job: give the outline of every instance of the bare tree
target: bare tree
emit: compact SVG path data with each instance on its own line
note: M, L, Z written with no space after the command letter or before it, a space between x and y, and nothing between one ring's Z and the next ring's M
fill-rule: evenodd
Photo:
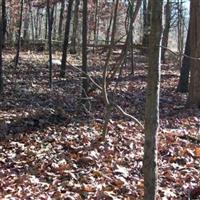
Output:
M180 75L179 82L177 88L177 92L185 93L188 92L189 79L190 65L190 57L189 57L191 53L190 52L190 27L189 25L188 34L187 32L187 37L185 46L185 50L182 63L182 66L180 70Z
M72 54L76 54L76 46L77 36L78 20L79 8L80 0L75 0L75 6L73 20L73 28L71 38L71 42L70 53Z
M53 8L51 11L50 4L50 0L47 0L47 11L48 27L48 42L49 58L49 64L48 62L49 68L49 87L52 88L52 29L53 13Z
M159 103L160 81L160 61L161 47L160 49L162 30L162 14L163 0L150 0L152 17L151 18L151 27L149 41L149 63L148 74L147 91L145 113L145 133L144 156L143 168L144 172L144 200L156 200L157 183L157 136L159 124Z
M82 75L83 79L82 80L82 93L83 103L85 103L85 98L87 97L88 89L88 84L87 67L87 34L88 26L87 22L88 16L88 2L87 0L83 0L83 14L82 31L82 71L83 71Z
M191 57L194 57L199 58L200 56L200 22L199 24L200 16L200 1L192 0L191 1L190 20L190 43L191 53ZM189 89L188 104L191 106L199 107L200 109L200 78L199 80L200 74L200 60L198 59L191 59L190 62L191 72Z
M3 0L0 0L0 7L1 5L0 10L0 95L3 91L3 73L2 58L2 48L4 40L3 37L3 33L4 35L3 31L4 27L3 26Z
M168 45L168 41L170 28L171 20L171 4L170 0L167 0L165 7L165 24L163 34L162 45L163 47L167 47ZM161 53L161 59L164 64L165 62L165 58L166 48L162 48Z
M15 59L15 68L17 68L18 63L19 59L19 55L21 43L21 32L22 24L23 10L24 1L22 0L20 2L20 15L19 22L18 33L17 37L18 35L17 45L17 49Z
M72 8L73 2L73 0L69 0L68 5L67 17L65 27L65 32L63 45L62 54L61 67L60 76L63 77L65 76L66 63L67 57L67 52L69 40L70 27L71 15Z

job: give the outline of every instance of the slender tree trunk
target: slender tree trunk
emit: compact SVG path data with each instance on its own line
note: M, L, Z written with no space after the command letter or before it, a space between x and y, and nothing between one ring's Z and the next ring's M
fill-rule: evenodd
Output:
M48 35L48 17L47 8L46 10L46 14L45 27L45 39L47 39Z
M114 10L113 19L113 23L111 37L111 43L107 56L104 67L103 72L103 79L102 90L102 94L105 106L105 121L103 127L103 137L104 135L104 138L108 131L108 124L110 119L111 111L111 107L107 92L107 82L108 70L108 66L112 53L113 47L114 49L115 39L116 29L117 17L117 13L119 5L119 0L116 0Z
M190 31L190 39L191 57L199 58L200 56L200 25L199 21L200 17L200 1L195 0L191 0L191 4L190 9L191 7L190 14L191 18L190 19L190 26L191 24ZM189 87L188 104L190 106L192 106L200 108L200 60L198 59L191 59L190 62L191 70L190 83Z
M31 20L31 25L32 39L34 42L35 38L34 29L34 25L33 14L31 5L31 1L29 0L28 4L29 2L29 9Z
M109 23L106 33L106 44L109 44L110 37L110 33L113 19L113 8L112 8L110 16Z
M3 14L3 8L4 10L3 0L0 0L0 7L1 5L0 10L0 94L2 94L3 90L3 71L2 56L2 48L4 40L3 33L4 35L4 24L3 19L4 21Z
M151 20L151 25L150 36L149 38L151 42L149 44L149 65L148 74L147 91L145 113L145 133L144 156L144 161L143 165L144 175L144 200L156 200L157 184L157 136L159 124L159 104L160 82L160 57L161 51L160 44L161 46L162 24L162 12L163 0L151 0L151 11L152 15Z
M63 46L62 54L61 67L60 76L63 77L65 76L66 63L67 57L67 52L69 40L70 26L71 18L71 14L73 2L73 0L69 0L68 5L68 9L66 22L65 27L65 32Z
M95 12L94 19L95 23L94 21L95 25L94 30L94 44L97 45L98 41L97 35L98 37L97 33L97 29L98 17L98 4L99 6L98 0L96 0L95 3Z
M144 28L143 33L143 42L142 42L144 47L148 47L149 43L149 35L151 23L150 24L151 12L151 0L148 1L148 5L146 9L146 0L144 0L143 3L144 3L143 5L145 6L144 13L144 21L143 30Z
M19 55L21 43L21 32L22 24L23 10L24 1L22 0L20 2L20 20L19 18L20 22L19 20L18 34L17 49L15 60L15 70L17 67L19 59Z
M49 1L51 0L47 0L47 11L48 27L48 42L49 58L49 64L48 62L49 68L49 87L52 88L52 20L53 16L51 15L52 13L50 9L50 3Z
M53 39L56 40L57 36L57 4L55 4L54 7L54 18L53 23L54 21L53 26Z
M5 39L7 26L6 11L6 1L4 0L2 0L2 21L3 29L3 33L2 38L3 36L3 43L2 41L3 47L5 43Z
M188 92L189 79L190 65L190 59L191 58L187 57L191 55L190 48L190 25L189 27L186 41L185 50L184 54L186 55L188 55L183 57L182 66L180 70L180 75L179 82L177 88L177 92L185 93Z
M24 21L24 26L23 35L24 41L26 41L27 42L29 38L28 35L29 37L28 33L29 23L29 13L27 8L25 8L25 12L24 16L25 14Z
M76 54L77 50L76 52L76 46L77 34L78 20L78 16L79 8L80 0L75 0L75 6L73 20L73 28L72 32L71 41L70 54Z
M39 22L38 24L39 18L39 8L37 8L36 16L34 21L35 33L35 38L37 41L38 37L38 28Z
M83 77L82 82L82 93L83 103L86 103L86 100L88 92L88 85L87 68L87 36L88 26L87 22L88 16L88 0L83 0L83 14L82 31L82 72L83 70L82 77Z
M169 31L170 31L171 15L171 7L170 3L171 4L170 0L167 0L167 2L165 6L165 25L163 33L162 45L163 47L167 47L168 43ZM164 64L165 62L165 56L166 48L162 48L161 53L161 59Z
M59 23L58 34L60 40L62 37L62 31L63 21L63 17L65 6L65 0L61 0L61 7L59 21Z

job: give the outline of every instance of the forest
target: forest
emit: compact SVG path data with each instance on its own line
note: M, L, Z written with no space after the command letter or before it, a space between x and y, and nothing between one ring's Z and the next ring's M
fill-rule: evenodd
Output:
M200 36L200 0L0 0L0 199L11 200L43 200L50 199L83 200L191 200L200 199Z

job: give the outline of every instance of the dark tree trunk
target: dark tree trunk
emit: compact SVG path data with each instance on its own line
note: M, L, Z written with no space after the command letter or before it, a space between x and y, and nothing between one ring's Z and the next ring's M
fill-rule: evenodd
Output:
M2 19L3 33L2 38L3 36L2 43L4 47L5 42L5 38L7 26L6 11L6 4L5 0L2 0Z
M163 47L167 47L168 45L168 40L170 28L171 18L171 5L170 0L167 0L167 2L165 6L165 25L163 33L162 45ZM165 62L165 58L166 48L162 48L161 53L161 59L164 64Z
M1 13L0 20L0 94L2 94L3 90L3 73L2 58L2 50L4 39L3 34L4 36L4 24L3 19L4 21L3 16L3 8L4 10L3 5L3 1L1 2L2 4L0 9L1 9L0 15Z
M162 12L163 0L151 0L151 11L152 15L151 20L151 25L150 36L149 38L151 42L149 44L149 64L148 73L147 90L145 112L145 133L144 156L143 169L144 171L144 200L156 200L157 184L157 136L159 125L159 104L160 82L160 61L161 47L160 49L162 30Z
M87 22L88 14L87 5L88 7L88 2L87 0L83 0L83 14L82 31L82 72L83 70L82 77L83 77L82 82L82 93L83 103L85 103L85 98L87 97L88 89L88 85L87 68L87 30L88 26Z
M61 7L59 21L59 26L58 31L59 39L63 38L62 37L62 31L63 21L63 17L65 6L65 0L62 0L61 3Z
M71 41L70 53L72 54L76 54L76 46L77 34L78 20L78 16L79 8L80 0L76 0L75 2L75 6L73 20L73 28L72 32Z
M151 22L150 24L151 12L151 0L148 1L148 6L146 6L146 0L143 1L143 6L145 6L143 12L144 12L143 21L144 19L143 30L143 39L142 43L144 47L148 47L149 43L149 37Z
M190 43L191 57L199 58L200 56L200 25L199 21L200 17L200 1L195 0L191 0L191 4L190 9L191 7L190 14ZM189 90L188 101L188 105L190 106L199 107L200 109L200 60L198 59L191 59L190 62L191 72Z
M73 2L73 0L69 0L68 5L68 9L66 22L65 27L65 32L63 46L62 54L61 67L60 76L63 77L65 76L66 63L67 57L67 52L69 40L70 26L71 18L71 14Z
M50 4L49 0L47 0L47 12L48 28L48 43L49 59L49 64L48 62L49 70L49 87L52 88L52 21L53 17L52 13L53 14L50 8Z
M186 42L185 49L185 51L184 54L187 55L183 57L182 66L180 70L180 75L179 82L177 88L177 92L185 93L188 92L189 79L190 65L190 58L187 56L190 56L191 52L190 51L190 26L189 26Z
M23 10L23 4L24 4L23 0L21 0L20 5L20 20L19 18L20 22L19 20L18 35L17 46L17 50L15 60L15 70L17 67L19 59L19 55L21 44L21 30L22 24Z

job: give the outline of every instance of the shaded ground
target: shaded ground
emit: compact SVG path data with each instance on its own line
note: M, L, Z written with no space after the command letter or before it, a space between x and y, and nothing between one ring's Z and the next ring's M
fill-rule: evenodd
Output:
M103 122L103 102L97 91L91 94L89 110L85 111L80 107L80 73L72 68L67 68L66 79L59 80L59 67L54 65L53 90L48 89L48 75L47 56L40 54L22 53L19 66L16 71L12 66L13 55L8 52L5 57L5 93L0 99L0 132L2 138L0 142L0 198L31 199L137 199L142 199L143 191L142 160L144 135L143 131L133 122L116 112L112 113L112 118L109 128L109 133L103 142L100 136ZM162 67L161 95L160 104L161 127L159 134L159 151L158 155L159 175L159 199L187 199L190 192L198 189L200 176L200 147L197 138L197 130L200 118L199 110L185 108L186 96L175 92L178 79L178 73L172 66L166 65ZM134 76L128 74L130 70L126 67L114 93L115 82L111 83L109 95L111 99L117 103L125 110L143 122L144 116L145 93L147 69L145 63L137 63ZM96 78L101 77L101 69L103 57L96 55L89 61L91 73ZM77 57L69 57L69 61L74 65L79 66L81 59ZM53 57L58 58L59 54Z

